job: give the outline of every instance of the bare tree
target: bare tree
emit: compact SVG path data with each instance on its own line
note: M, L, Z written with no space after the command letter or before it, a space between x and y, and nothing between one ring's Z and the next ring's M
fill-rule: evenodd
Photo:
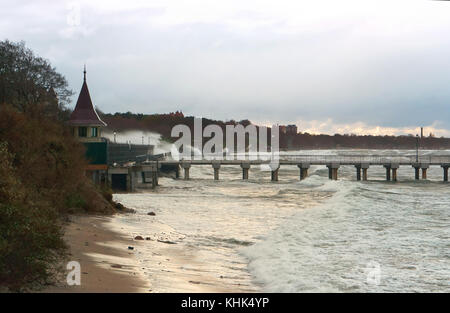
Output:
M19 110L26 113L32 113L36 112L55 115L61 118L67 115L65 106L69 103L73 91L68 88L68 84L64 76L56 72L56 69L50 65L48 61L35 55L32 50L26 48L24 42L15 43L8 40L0 41L0 105L7 103L11 104Z

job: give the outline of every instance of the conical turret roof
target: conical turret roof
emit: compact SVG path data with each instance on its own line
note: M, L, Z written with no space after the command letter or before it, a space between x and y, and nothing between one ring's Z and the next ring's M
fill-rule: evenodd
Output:
M90 95L86 81L86 70L84 70L84 79L82 87L74 110L71 115L69 120L69 124L74 125L104 126L107 124L101 120L94 108Z

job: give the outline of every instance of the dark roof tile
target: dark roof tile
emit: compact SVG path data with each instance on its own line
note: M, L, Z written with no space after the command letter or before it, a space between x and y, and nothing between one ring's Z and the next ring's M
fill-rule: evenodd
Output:
M102 126L106 126L106 123L102 121L95 110L93 105L91 99L87 85L86 81L86 77L84 77L84 81L74 110L71 115L69 120L69 124L74 125L85 125Z

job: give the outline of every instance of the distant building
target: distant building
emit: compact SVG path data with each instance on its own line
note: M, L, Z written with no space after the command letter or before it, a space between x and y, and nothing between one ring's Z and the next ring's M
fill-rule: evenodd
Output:
M183 118L184 117L184 113L183 115L182 111L175 111L177 112L173 112L169 113L169 116L174 117L179 117Z
M297 134L298 130L297 126L293 124L289 124L291 125L280 125L279 127L280 133L287 134Z
M292 124L286 126L286 133L289 134L296 134L298 133L298 129L296 125Z

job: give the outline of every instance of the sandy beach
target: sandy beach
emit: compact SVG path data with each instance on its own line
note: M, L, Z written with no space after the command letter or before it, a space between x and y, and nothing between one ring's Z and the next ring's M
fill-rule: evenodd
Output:
M184 245L185 235L181 234L168 225L160 221L158 217L135 213L117 215L108 223L103 225L115 233L119 233L131 240L135 247L135 256L146 279L149 283L151 292L188 292L197 293L220 292L235 292L244 291L243 286L229 284L227 279L210 270L209 266L197 249ZM137 236L141 237L145 240L133 240ZM135 224L136 220L141 222Z
M69 247L69 255L67 261L79 261L81 268L81 286L69 286L66 281L66 275L69 271L60 277L55 285L44 289L43 292L56 293L74 292L101 293L108 292L129 293L164 292L230 292L234 289L224 286L220 278L202 274L201 271L193 275L183 271L186 265L202 268L201 260L196 260L193 251L188 251L175 244L171 244L170 231L167 226L159 222L155 218L147 234L141 234L145 240L135 240L135 237L140 234L124 227L117 216L72 215L69 222L65 227L65 240ZM151 261L153 265L151 270L142 266L137 256L143 248L152 250ZM128 247L133 247L132 251Z
M134 292L150 292L151 288L149 282L145 280L144 274L140 268L138 263L134 256L135 250L128 249L129 245L135 247L137 242L133 241L131 237L127 238L119 233L107 228L115 217L76 215L78 216L70 216L70 221L65 227L65 240L69 247L69 252L68 261L79 261L81 268L81 286L69 286L64 275L59 280L56 285L45 289L44 292L123 292L127 293Z

